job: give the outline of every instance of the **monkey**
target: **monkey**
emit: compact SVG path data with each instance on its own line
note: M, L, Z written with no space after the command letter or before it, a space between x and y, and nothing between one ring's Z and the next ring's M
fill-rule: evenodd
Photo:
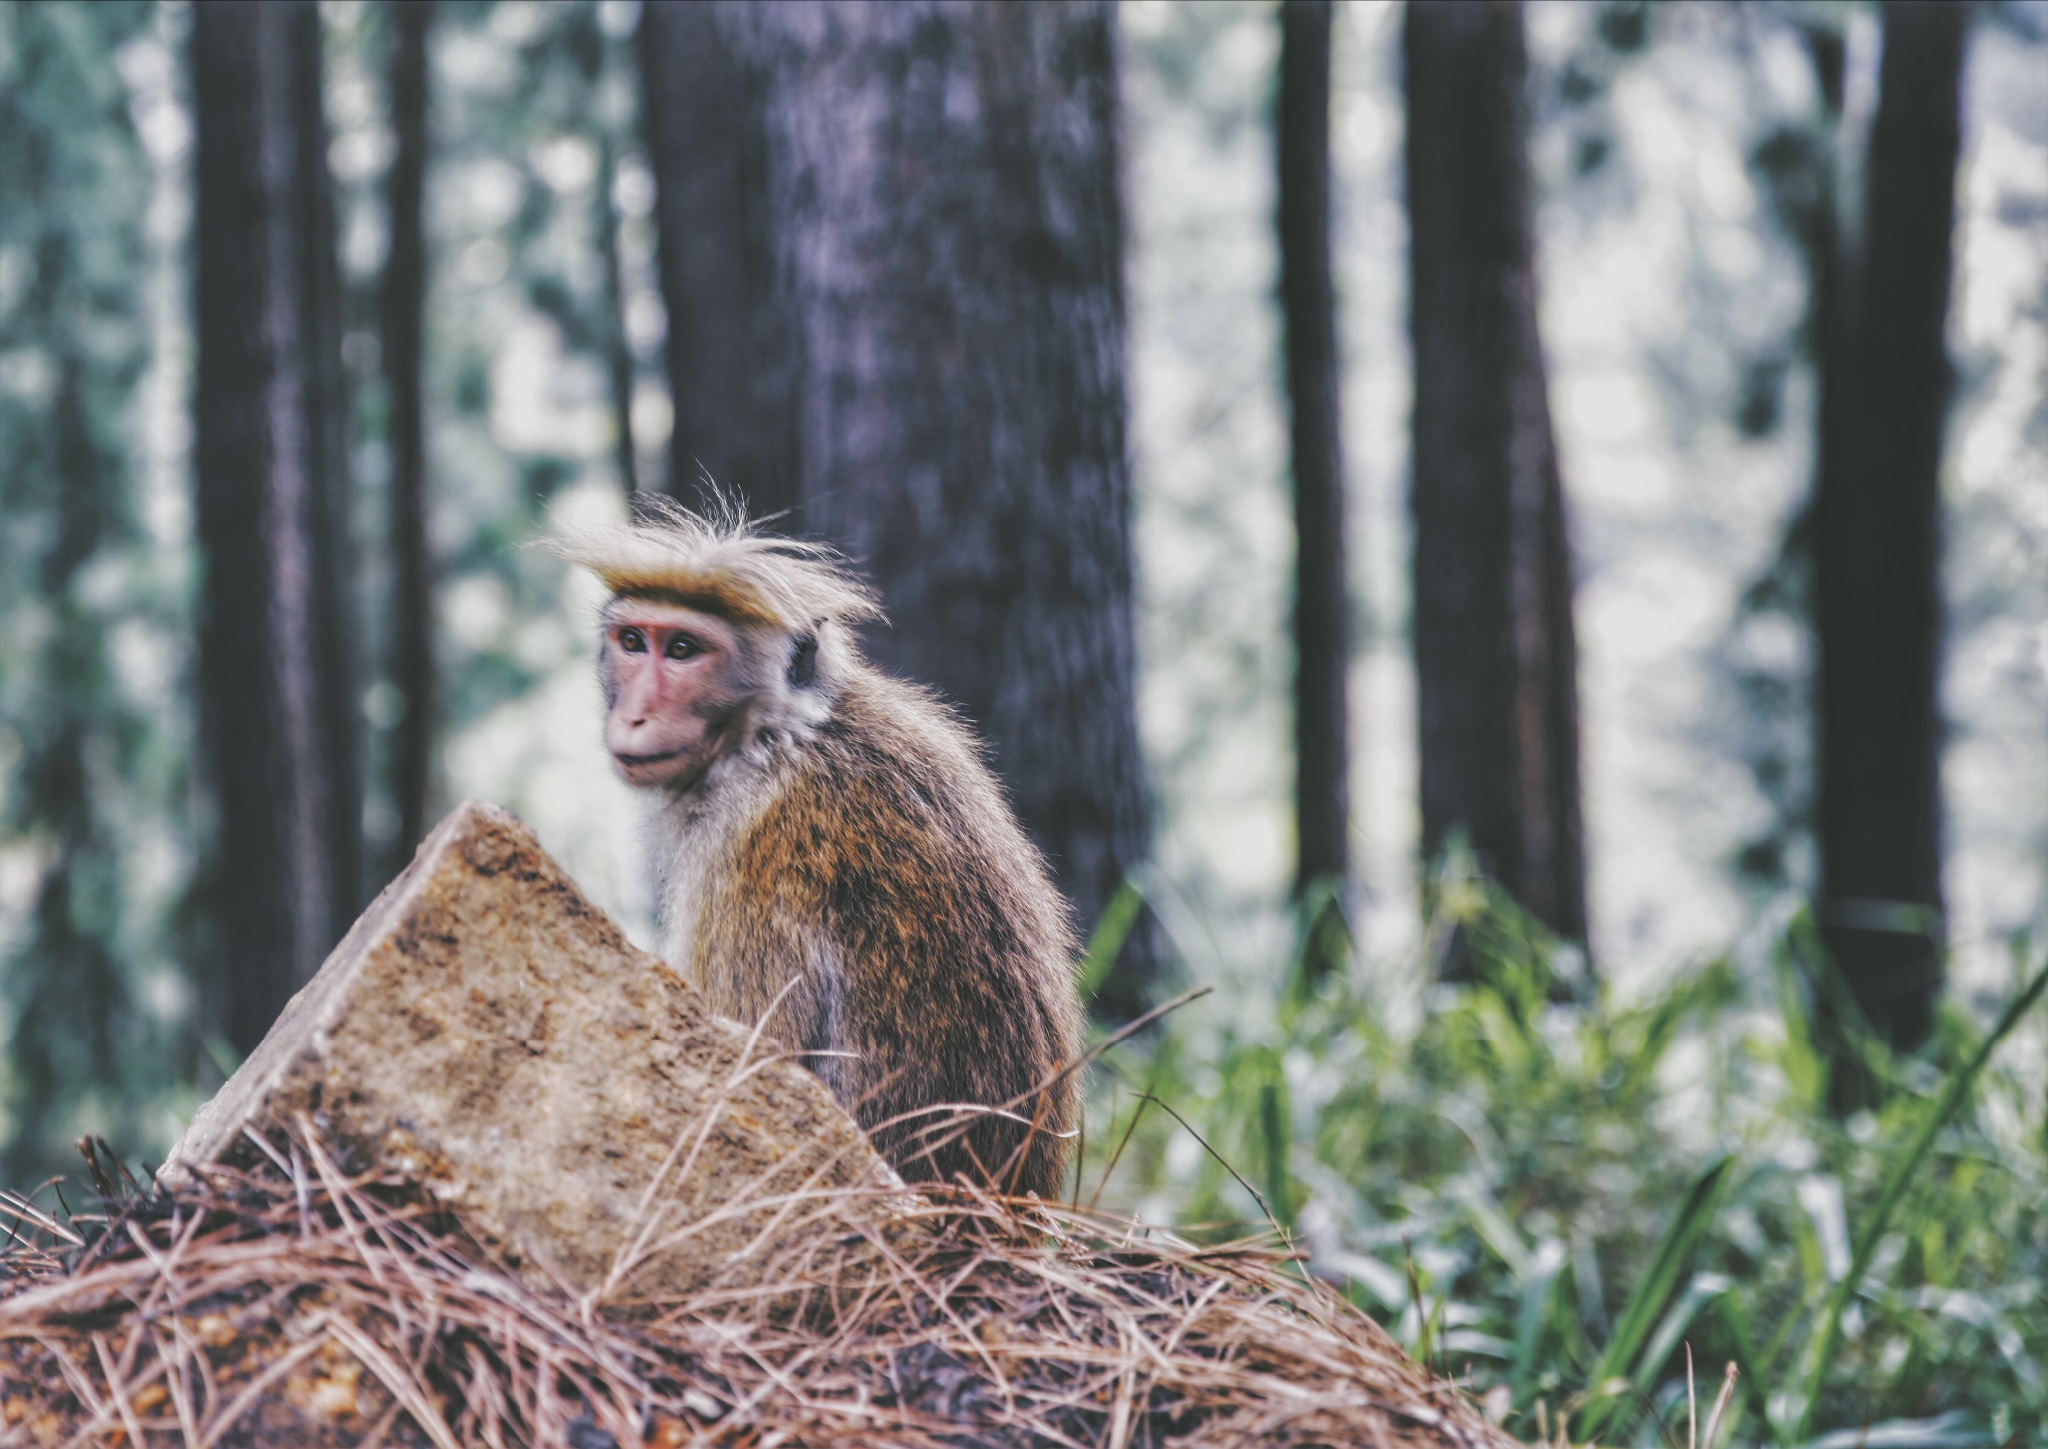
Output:
M832 549L765 533L731 505L702 515L658 500L631 525L557 535L555 551L594 573L611 593L600 619L599 675L605 704L604 740L618 776L642 794L656 878L661 954L725 1016L753 1023L804 1059L907 1182L965 1180L1001 1192L1058 1197L1079 1115L1076 1059L1084 1020L1074 975L1076 943L1067 908L962 718L931 691L881 672L862 656L853 629L882 616L874 593Z

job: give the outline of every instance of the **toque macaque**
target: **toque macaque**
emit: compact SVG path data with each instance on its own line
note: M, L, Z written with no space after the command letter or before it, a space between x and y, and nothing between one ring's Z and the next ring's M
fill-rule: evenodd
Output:
M863 660L850 628L880 615L874 595L828 550L658 503L638 524L562 537L559 552L595 573L613 594L603 613L600 669L607 709L605 740L620 775L646 795L659 891L662 954L709 997L714 1010L765 1030L805 1058L908 1181L965 1179L1000 1191L1057 1196L1079 1115L1075 1058L1082 1029L1068 911L960 718L926 690L884 675Z

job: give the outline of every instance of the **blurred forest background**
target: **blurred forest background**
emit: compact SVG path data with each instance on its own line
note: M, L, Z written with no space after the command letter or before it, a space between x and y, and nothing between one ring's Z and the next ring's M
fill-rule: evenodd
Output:
M973 716L1093 938L1082 971L1105 1024L1198 984L1216 989L1110 1053L1094 1082L1077 1199L1196 1232L1284 1231L1317 1272L1530 1436L1683 1437L1684 1345L1741 1369L1732 1437L1831 1446L2040 1442L2048 1410L2048 1035L2037 1013L2048 864L2048 4L1180 2L643 7L629 0L0 4L0 1162L23 1188L65 1167L86 1133L153 1163L443 809L468 796L506 804L643 944L654 938L633 804L604 759L592 659L593 585L529 544L555 521L624 516L636 488L699 498L707 476L871 569L894 619L869 645L888 666L939 684Z

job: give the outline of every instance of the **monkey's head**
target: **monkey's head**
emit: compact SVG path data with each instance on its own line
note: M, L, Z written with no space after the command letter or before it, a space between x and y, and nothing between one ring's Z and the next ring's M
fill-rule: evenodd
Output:
M873 594L825 547L756 533L740 516L703 518L665 500L654 500L641 520L625 527L583 531L555 538L555 551L594 572L613 593L601 616L600 674L606 701L605 742L623 779L631 785L680 792L692 789L721 761L806 735L829 717L845 672L858 658L848 626L880 615Z

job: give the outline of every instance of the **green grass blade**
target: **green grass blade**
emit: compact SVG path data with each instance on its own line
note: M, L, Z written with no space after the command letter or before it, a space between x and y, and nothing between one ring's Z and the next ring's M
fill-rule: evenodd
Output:
M1135 927L1146 901L1143 890L1130 875L1126 875L1105 906L1091 934L1081 961L1079 987L1084 1000L1092 999L1106 980L1122 947Z
M1766 1380L1760 1369L1765 1361L1759 1357L1748 1314L1736 1293L1720 1295L1713 1305L1720 1322L1732 1341L1735 1361L1739 1371L1738 1394L1762 1423L1769 1423L1764 1387Z
M1719 1273L1700 1272L1695 1274L1682 1295L1664 1316L1637 1366L1633 1382L1639 1391L1648 1397L1652 1391L1657 1370L1679 1346L1682 1337L1701 1311L1735 1286L1732 1280Z
M1525 1280L1533 1270L1531 1255L1518 1230L1499 1206L1483 1188L1475 1184L1459 1195L1464 1210L1481 1238L1517 1280Z
M1272 1065L1270 1078L1259 1087L1259 1121L1268 1211L1282 1231L1291 1233L1294 1227L1289 1162L1292 1147L1284 1080L1277 1059Z
M1827 1298L1804 1370L1793 1442L1802 1443L1809 1438L1820 1391L1839 1345L1841 1318L1887 1228L1891 1216L1938 1134L1959 1112L1998 1045L2048 989L2048 965L2010 1002L1967 1063L1951 1077L1943 1092L1888 1173L1875 1206L1855 1240L1849 1269Z
M1281 1022L1283 1027L1292 1028L1302 1006L1312 998L1321 983L1344 965L1354 950L1354 940L1344 904L1342 877L1322 875L1306 885L1297 904L1297 933L1294 949L1287 966L1281 996Z
M1813 990L1815 1015L1807 1022L1812 1042L1821 1054L1823 1083L1845 1068L1859 1074L1868 1083L1891 1091L1901 1084L1899 1064L1888 1042L1878 1036L1871 1027L1840 964L1828 946L1810 910L1802 910L1788 926L1787 940L1795 957L1802 965Z
M1515 1353L1508 1379L1515 1407L1524 1407L1533 1388L1543 1322L1561 1269L1567 1258L1565 1244L1556 1238L1546 1238L1528 1256L1528 1269L1522 1281L1517 1314Z
M1596 1385L1629 1377L1629 1372L1712 1221L1736 1159L1720 1153L1695 1182L1618 1317L1598 1367L1589 1380ZM1623 1401L1609 1398L1589 1406L1580 1431L1587 1438L1596 1437Z
M1621 1080L1614 1090L1616 1098L1627 1101L1644 1091L1671 1046L1678 1038L1679 1030L1688 1016L1725 1003L1735 995L1737 989L1732 968L1722 959L1677 984L1658 1001L1643 1020L1641 1045L1622 1064Z

